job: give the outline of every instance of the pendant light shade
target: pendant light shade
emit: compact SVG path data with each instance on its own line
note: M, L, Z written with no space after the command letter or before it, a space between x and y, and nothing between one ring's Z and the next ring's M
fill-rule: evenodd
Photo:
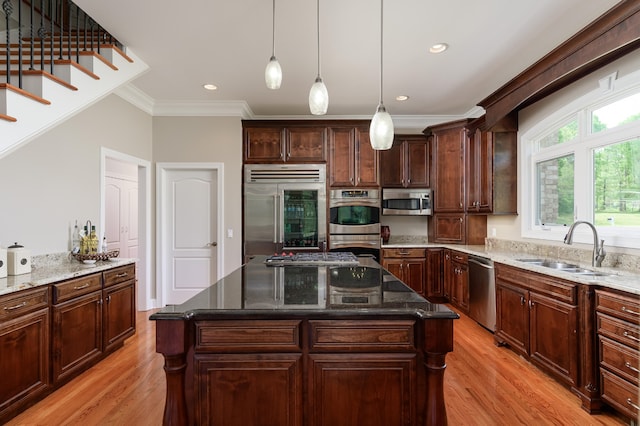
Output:
M319 19L319 0L317 0L317 39L318 71L316 79L309 92L309 104L310 112L314 115L323 115L327 112L329 100L327 89L320 75L320 42Z
M280 65L278 61L275 56L272 56L269 62L266 67L265 72L265 78L266 84L269 89L275 90L280 88L282 80L282 70Z
M315 81L311 88L309 95L309 102L310 112L314 115L322 115L326 114L328 107L328 92L326 87L320 76L318 76Z
M386 150L392 147L394 135L394 128L392 119L383 104L383 0L381 0L380 25L380 82L379 103L375 114L371 121L370 128L370 141L371 145L374 150Z
M282 70L280 65L275 55L275 0L273 0L273 4L272 25L272 54L268 63L265 70L265 81L268 88L274 90L279 89L281 85L282 79Z

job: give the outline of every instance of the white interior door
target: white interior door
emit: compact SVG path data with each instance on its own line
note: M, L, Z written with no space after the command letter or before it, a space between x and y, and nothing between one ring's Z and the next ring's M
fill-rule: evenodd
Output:
M108 250L119 250L120 254L119 256L123 258L138 258L138 187L137 182L126 179L107 176L105 178L105 212L106 216L105 227L105 234Z
M161 245L160 274L163 305L180 304L218 280L218 259L220 251L218 230L220 229L218 208L222 206L219 200L219 169L203 168L189 168L177 166L177 168L164 168L160 174L161 183L160 230L159 240Z

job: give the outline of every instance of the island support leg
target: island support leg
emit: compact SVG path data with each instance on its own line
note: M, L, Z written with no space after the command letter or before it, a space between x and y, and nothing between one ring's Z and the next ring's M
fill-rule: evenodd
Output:
M447 353L453 351L453 320L434 320L432 319L423 321L425 333L424 334L424 344L426 376L426 384L427 390L426 395L425 426L442 426L447 425L447 420L446 407L444 397L444 375L446 367L445 359Z
M182 426L188 424L188 417L186 401L185 384L185 375L187 366L186 357L186 322L178 320L158 320L156 323L156 352L160 353L164 356L165 362L164 368L166 376L166 397L163 421L163 425L168 426Z

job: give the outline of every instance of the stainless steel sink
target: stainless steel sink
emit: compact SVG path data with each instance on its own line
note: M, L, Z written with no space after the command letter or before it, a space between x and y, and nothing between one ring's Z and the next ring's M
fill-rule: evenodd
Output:
M532 265L540 266L574 274L587 277L606 276L614 275L614 274L582 268L577 265L561 261L557 261L548 259L534 259L524 258L515 260Z

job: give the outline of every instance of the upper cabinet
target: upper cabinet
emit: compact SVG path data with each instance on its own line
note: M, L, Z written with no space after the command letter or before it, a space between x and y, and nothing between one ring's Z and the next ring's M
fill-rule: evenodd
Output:
M457 121L429 127L424 131L432 136L433 176L433 200L435 213L456 212L464 212L465 207L464 203L465 165L466 127L470 120Z
M249 163L280 163L284 162L307 163L321 163L326 161L326 130L324 126L279 122L247 121L242 123L244 128L244 162Z
M427 139L424 135L396 135L394 141L392 148L380 152L380 161L383 166L380 171L380 179L382 187L401 187L428 188L430 183L429 176L429 151Z
M468 130L467 139L466 210L471 213L509 214L517 214L517 120L512 116L506 117L490 129L486 129L484 116L470 123Z
M368 133L368 126L333 126L328 128L329 138L329 159L328 163L329 183L330 187L380 187L378 154L371 146Z

